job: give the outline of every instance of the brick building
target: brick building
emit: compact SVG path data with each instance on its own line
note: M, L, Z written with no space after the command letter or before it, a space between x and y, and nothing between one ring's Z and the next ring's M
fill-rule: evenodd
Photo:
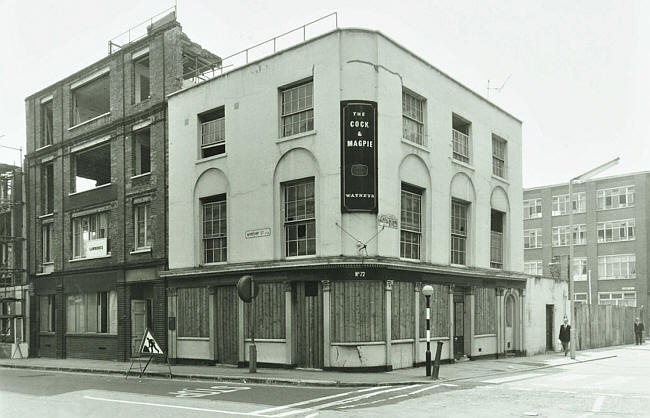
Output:
M568 184L561 184L537 187L524 190L524 240L525 272L534 275L554 276L566 279L568 275L569 238L573 236L574 249L573 272L575 283L575 300L579 302L642 307L648 307L649 238L650 218L650 171L607 177L590 180L573 186L574 230L570 235L568 216L569 203ZM646 323L650 320L645 309ZM558 313L564 315L566 310Z
M251 307L238 300L234 285L243 274L255 275L261 293L256 303L258 362L292 367L386 369L408 367L424 361L425 343L423 284L433 284L433 338L443 342L443 359L489 356L524 350L524 322L527 279L523 272L522 219L521 122L379 32L360 29L338 29L247 64L205 82L170 95L169 102L169 201L169 270L162 273L168 283L169 354L178 360L246 364L251 334Z
M31 316L38 319L38 326L32 328L32 354L45 357L70 357L125 360L129 358L145 327L150 327L162 346L166 346L166 303L165 284L158 273L166 267L167 250L166 231L167 210L165 193L167 186L167 112L166 95L178 90L195 76L195 67L199 65L219 66L220 58L191 41L184 33L173 12L156 21L140 26L141 34L129 30L129 40L124 43L110 42L108 56L33 94L26 99L27 141L26 172L28 195L28 274L34 286L35 300L31 307Z

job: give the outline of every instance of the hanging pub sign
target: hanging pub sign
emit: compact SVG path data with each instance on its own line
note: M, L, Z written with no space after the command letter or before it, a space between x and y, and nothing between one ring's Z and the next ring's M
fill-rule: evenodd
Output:
M377 103L372 101L356 100L341 101L341 178L342 212L369 212L378 213L377 159Z

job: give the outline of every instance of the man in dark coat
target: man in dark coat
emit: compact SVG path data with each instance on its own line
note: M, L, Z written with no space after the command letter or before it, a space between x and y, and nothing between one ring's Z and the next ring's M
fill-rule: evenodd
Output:
M563 351L565 356L567 355L569 349L570 339L570 331L571 327L568 323L567 317L564 317L563 323L560 327L559 338L562 344Z
M643 338L644 324L641 322L639 317L637 317L634 324L634 328L636 343L636 345L641 345L643 341Z

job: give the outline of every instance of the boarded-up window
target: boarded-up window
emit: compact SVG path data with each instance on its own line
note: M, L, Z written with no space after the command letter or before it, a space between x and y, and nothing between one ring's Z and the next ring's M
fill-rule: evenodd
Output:
M333 342L361 342L384 341L385 337L384 327L385 310L384 281L333 281L331 288L331 330Z
M496 296L495 289L487 288L477 288L475 295L475 335L492 334L496 333Z
M259 293L252 304L255 310L255 319L256 323L255 334L255 338L264 339L284 339L286 334L285 317L285 295L283 283L259 283ZM251 338L251 333L252 318L251 311L251 303L245 304L245 332L246 338Z
M445 337L449 336L449 290L446 285L432 284L433 289L433 293L430 298L431 316L431 337ZM420 339L426 337L426 298L420 291L419 316Z
M177 307L178 337L209 337L209 318L208 295L207 288L179 288L177 294Z
M414 299L415 301L414 283L404 282L394 282L391 294L391 336L392 340L413 339L415 331L414 326L415 318Z

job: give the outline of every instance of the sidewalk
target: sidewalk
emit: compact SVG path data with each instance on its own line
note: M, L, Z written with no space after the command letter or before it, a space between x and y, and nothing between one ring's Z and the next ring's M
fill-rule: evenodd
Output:
M201 366L177 365L172 367L173 378L226 382L295 385L314 386L339 386L344 387L398 385L407 385L417 383L432 383L431 378L425 378L425 367L400 369L389 372L369 373L359 373L289 369L258 369L256 374L249 374L248 369L225 366ZM499 374L503 374L608 358L616 355L616 350L629 346L618 346L578 352L574 361L560 353L550 353L527 357L509 357L504 359L467 361L440 365L440 382L458 381ZM0 359L0 367L58 371L124 375L131 362L121 362L97 360L34 358L32 359ZM151 363L144 376L151 377L168 377L168 368L166 363ZM133 378L137 378L139 370L136 362L131 373L136 372Z

